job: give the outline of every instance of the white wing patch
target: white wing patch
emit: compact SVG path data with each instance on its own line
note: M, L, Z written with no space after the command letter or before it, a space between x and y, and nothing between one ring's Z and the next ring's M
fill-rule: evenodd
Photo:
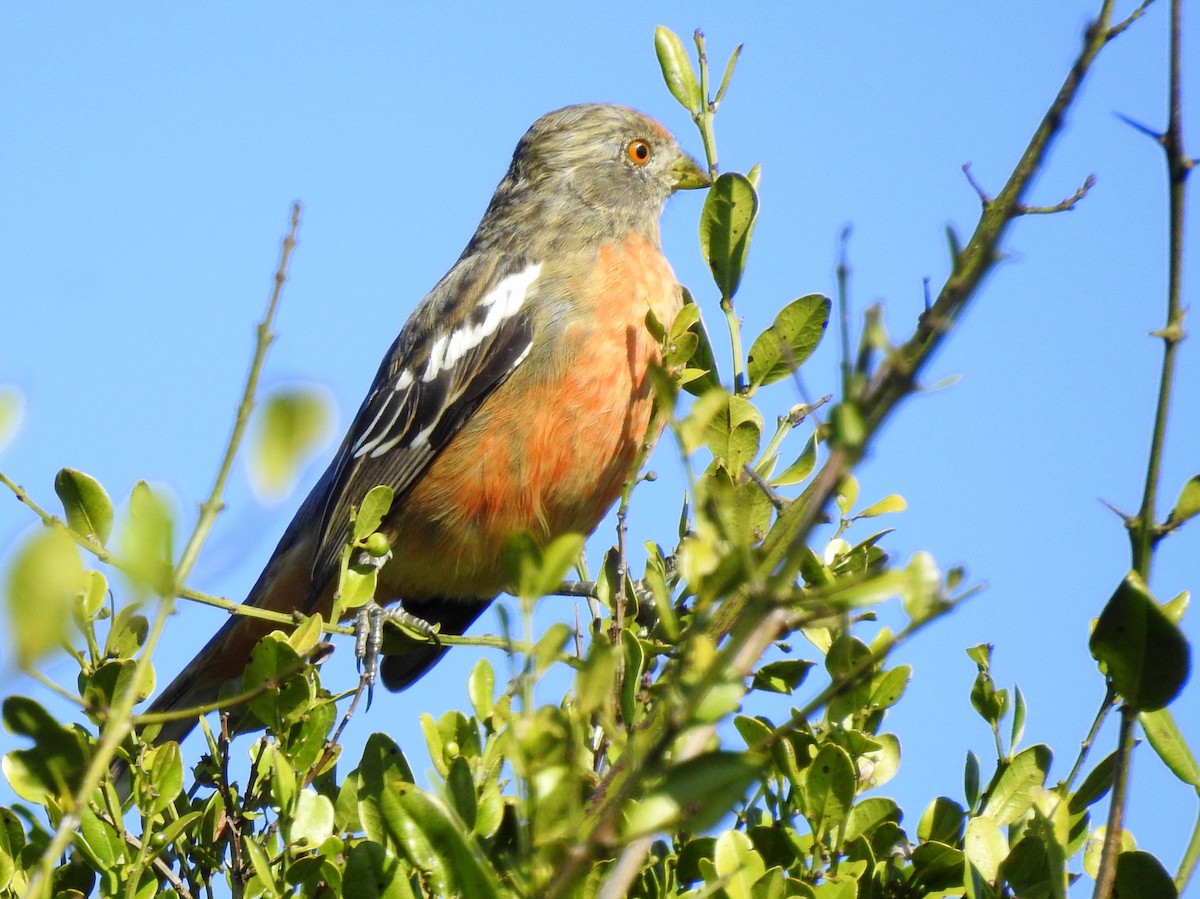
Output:
M502 279L478 301L475 313L453 331L438 338L432 346L420 381L428 383L447 373L464 357L497 331L503 323L521 310L532 286L540 274L542 264L535 264ZM411 437L402 428L396 433L396 425L408 409L405 394L416 382L412 369L406 368L400 372L393 385L393 399L384 403L361 437L351 448L352 457L358 458L368 455L373 459L386 454L403 442L413 447L425 445L437 424L436 420ZM512 363L510 370L520 364L532 348L527 345ZM380 428L386 417L386 425Z
M541 264L533 264L519 272L506 276L478 302L479 308L488 310L483 320L463 325L454 331L439 338L432 347L422 378L423 382L430 382L442 371L448 370L461 358L495 332L504 321L514 315L521 309L531 287L540 274Z

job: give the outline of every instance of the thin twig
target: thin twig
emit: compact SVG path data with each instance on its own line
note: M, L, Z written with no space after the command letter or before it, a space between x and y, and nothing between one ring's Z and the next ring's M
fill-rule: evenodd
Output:
M320 771L332 760L336 748L340 741L341 736L356 710L364 692L368 689L369 685L365 675L360 677L359 684L353 693L352 699L335 732L327 742L319 759L306 773L302 783L302 787L308 787Z
M1096 180L1094 175L1088 175L1082 185L1072 195L1053 205L1033 206L1022 204L1018 205L1019 215L1054 214L1073 210L1080 201L1084 198L1094 185Z
M55 862L73 841L81 824L81 812L100 783L107 774L118 747L132 729L132 710L138 700L140 685L146 683L153 656L172 611L174 595L185 580L220 504L220 496L243 428L236 425L221 470L209 500L202 509L200 519L173 575L170 595L162 597L127 689L119 696L103 726L101 736L90 763L71 802L70 810L63 814L53 837L43 851L38 868L34 871L25 895L29 897L49 896ZM299 221L299 205L293 208L292 224L284 244L268 315L264 322L267 328L277 304ZM265 346L261 344L250 377L256 382Z
M1157 502L1178 347L1184 337L1184 311L1181 301L1187 178L1194 164L1185 151L1183 143L1181 62L1182 58L1182 0L1172 0L1170 14L1168 107L1168 125L1158 142L1164 151L1168 177L1169 213L1168 276L1166 326L1156 333L1164 342L1158 393L1142 501L1138 514L1128 523L1133 567L1149 584L1156 545L1164 535L1157 522ZM1114 891L1118 855L1121 847L1121 830L1135 739L1134 723L1138 711L1126 704L1122 709L1112 792L1104 844L1093 899L1109 899ZM1109 31L1110 38L1140 15L1149 3L1144 3L1127 20ZM1188 879L1182 873L1189 863L1186 858L1180 870L1178 889L1181 894ZM1194 839L1188 850L1200 852L1200 845Z

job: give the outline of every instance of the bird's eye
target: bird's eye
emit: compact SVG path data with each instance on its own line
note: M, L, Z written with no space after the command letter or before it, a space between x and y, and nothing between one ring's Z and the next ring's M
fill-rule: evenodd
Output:
M627 156L632 163L638 166L642 166L649 162L652 155L652 149L650 145L647 141L641 139L637 139L630 142L626 149Z

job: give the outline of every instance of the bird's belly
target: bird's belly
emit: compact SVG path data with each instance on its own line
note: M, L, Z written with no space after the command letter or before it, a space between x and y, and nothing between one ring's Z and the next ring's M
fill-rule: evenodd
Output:
M483 405L393 512L393 557L381 572L381 599L449 597L487 598L506 588L503 546L513 532L528 531L541 543L566 532L592 532L618 496L643 443L658 436L647 433L654 401L647 369L659 360L659 345L645 327L646 312L652 308L660 321L670 323L679 309L679 292L671 270L648 243L643 257L627 246L617 255L622 264L601 257L600 269L610 273L613 284L601 290L597 313L569 323L555 336L552 364L539 364L532 355Z

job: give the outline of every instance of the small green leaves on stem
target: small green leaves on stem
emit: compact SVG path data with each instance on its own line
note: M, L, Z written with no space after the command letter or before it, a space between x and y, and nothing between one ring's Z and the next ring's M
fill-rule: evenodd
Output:
M715 751L683 761L668 768L657 785L634 804L625 821L626 836L651 833L667 829L682 829L695 832L715 825L740 798L759 775L763 761L755 754Z
M1189 648L1185 637L1164 612L1136 572L1130 572L1122 581L1100 615L1090 641L1090 649L1125 702L1138 711L1151 711L1165 707L1173 700L1187 679L1190 667Z
M738 44L734 49L728 61L720 84L716 93L711 102L711 106L715 109L720 103L724 97L729 85L737 63L744 47L744 44Z
M724 300L731 300L738 288L745 266L751 238L759 207L757 192L747 177L738 173L727 173L719 176L707 194L700 222L700 239L702 251Z
M380 485L371 489L365 497L354 518L353 531L353 537L355 541L363 541L376 532L385 517L390 510L394 497L394 491L388 487Z
M31 739L34 744L32 748L12 750L4 756L2 766L4 775L13 791L24 800L41 804L48 802L60 803L76 789L87 766L87 754L80 734L62 725L43 707L29 698L14 695L4 698L2 714L4 726L9 733Z
M1196 515L1200 514L1200 473L1189 479L1185 484L1166 522L1167 526L1172 528L1177 527Z
M125 565L124 570L138 592L152 592L164 597L171 593L174 576L172 561L174 522L167 501L142 481L138 481L132 490L129 503L129 516L121 537L121 552Z
M682 41L673 31L661 25L656 27L654 40L655 49L665 82L674 98L695 117L700 113L704 102L698 80Z
M394 490L379 484L367 493L360 506L351 510L349 538L343 547L340 562L339 584L331 619L337 622L345 612L361 607L373 599L380 569L390 555L390 544L386 535L378 531L394 500Z
M1164 708L1153 711L1140 712L1139 719L1148 741L1158 755L1176 777L1189 786L1200 789L1200 766L1169 709Z
M113 508L111 500L101 484L97 480L82 472L64 467L55 477L54 488L64 507L68 525L79 534L92 539L102 546L106 543L111 533L113 518Z
M526 531L510 536L502 552L513 592L523 601L532 602L554 591L578 559L584 545L584 536L576 533L569 533L558 537L545 546L539 546Z
M750 391L786 378L798 369L813 353L823 337L829 321L832 303L829 298L819 294L809 294L791 302L780 311L771 326L759 335L751 345L747 360L747 373Z

